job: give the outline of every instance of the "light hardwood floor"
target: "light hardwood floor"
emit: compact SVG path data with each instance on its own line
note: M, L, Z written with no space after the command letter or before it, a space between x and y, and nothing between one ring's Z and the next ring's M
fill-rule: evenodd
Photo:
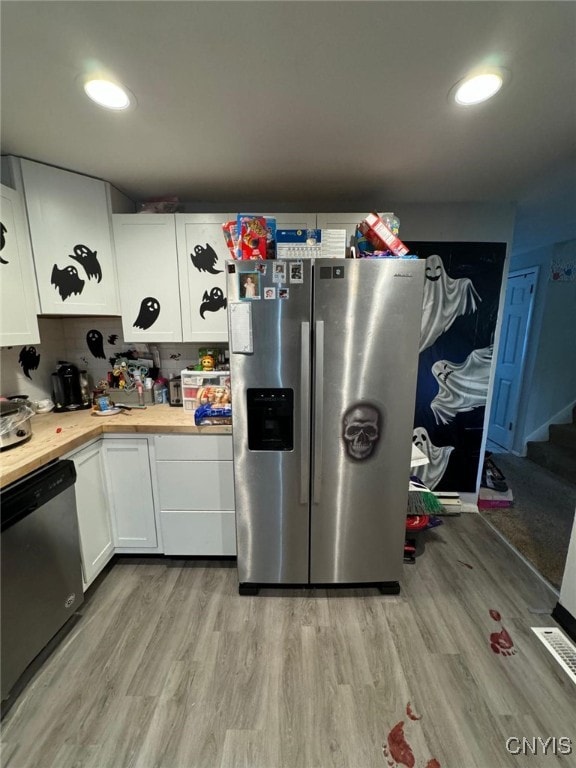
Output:
M122 561L114 566L88 601L82 620L37 675L2 723L2 765L6 768L388 768L394 764L418 768L548 768L576 766L576 688L528 628L555 624L547 614L557 599L477 515L464 515L429 532L425 550L414 565L405 565L400 597L383 597L375 591L263 591L258 597L239 597L234 563ZM508 737L571 737L573 755L514 756L505 751ZM387 738L394 727L393 735L402 732L412 754L397 764Z

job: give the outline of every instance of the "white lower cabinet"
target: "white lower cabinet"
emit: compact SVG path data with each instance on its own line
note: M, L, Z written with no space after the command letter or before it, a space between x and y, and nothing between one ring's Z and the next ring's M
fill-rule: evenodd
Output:
M156 526L148 443L148 438L107 438L103 440L103 456L109 494L114 542L115 547L122 550L131 549L144 551L156 548L158 543Z
M204 555L219 556L236 554L233 471L232 452L232 437L228 435L157 435L155 439L155 458L163 548L164 553L170 555Z
M107 492L101 457L102 441L99 441L69 456L74 463L77 474L75 489L80 538L83 580L85 591L115 554Z

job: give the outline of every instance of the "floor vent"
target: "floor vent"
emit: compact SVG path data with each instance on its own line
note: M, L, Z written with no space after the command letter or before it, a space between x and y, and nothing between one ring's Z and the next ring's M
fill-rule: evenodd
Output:
M554 657L568 675L572 681L576 684L576 647L564 634L561 630L555 627L532 627L531 629Z

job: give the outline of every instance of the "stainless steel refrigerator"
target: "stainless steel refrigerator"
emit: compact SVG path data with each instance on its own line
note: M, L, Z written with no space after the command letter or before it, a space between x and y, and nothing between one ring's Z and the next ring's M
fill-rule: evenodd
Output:
M238 570L241 594L254 594L263 585L375 585L384 593L398 593L402 570L425 263L415 260L318 259L314 260L236 261L227 263L228 312L233 413L234 466Z

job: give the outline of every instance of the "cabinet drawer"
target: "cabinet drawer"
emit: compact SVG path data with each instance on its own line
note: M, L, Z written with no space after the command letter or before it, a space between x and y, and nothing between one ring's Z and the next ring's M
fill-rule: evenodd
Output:
M235 524L235 512L169 511L162 511L160 515L162 535L165 555L211 555L216 556L236 554Z
M234 510L234 496L233 465L232 461L158 461L156 466L161 510Z
M155 451L157 460L180 461L195 460L199 461L220 460L233 460L232 435L157 435L155 439Z

